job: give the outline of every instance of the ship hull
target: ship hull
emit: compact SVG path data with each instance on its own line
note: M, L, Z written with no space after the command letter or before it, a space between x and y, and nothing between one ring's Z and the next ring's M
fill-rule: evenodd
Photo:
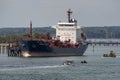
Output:
M86 50L88 45L87 44L83 44L85 45L82 45L78 48L51 48L51 50L46 52L44 52L38 51L40 52L25 50L27 51L22 51L21 55L24 57L54 57L67 56L82 56Z

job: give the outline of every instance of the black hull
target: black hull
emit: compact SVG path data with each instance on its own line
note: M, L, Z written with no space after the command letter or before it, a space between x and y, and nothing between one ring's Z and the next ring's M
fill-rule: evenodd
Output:
M22 51L22 56L25 57L54 57L67 56L82 56L86 50L88 45L86 44L84 45L82 45L78 48L51 48L52 50L48 52L39 52L41 51L38 52L26 50L27 51Z

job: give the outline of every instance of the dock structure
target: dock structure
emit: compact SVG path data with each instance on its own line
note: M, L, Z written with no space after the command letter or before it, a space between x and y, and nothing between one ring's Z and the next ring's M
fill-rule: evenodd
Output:
M6 54L7 53L9 48L9 44L7 43L1 43L0 46L0 54Z
M120 39L87 39L87 41L86 42L91 45L98 45L96 44L101 45L120 45Z
M0 46L0 54L2 55L3 54L9 56L19 56L17 57L21 56L21 51L19 47L12 47L12 45L7 43L1 43Z

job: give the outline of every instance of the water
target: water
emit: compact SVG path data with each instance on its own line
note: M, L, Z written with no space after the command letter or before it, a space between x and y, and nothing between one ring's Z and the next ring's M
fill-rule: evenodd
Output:
M78 57L51 57L33 58L28 58L12 57L8 57L3 54L0 55L0 80L119 80L120 76L120 68L119 70L120 64L120 44L119 46L115 46L115 45L113 46L95 46L93 52L93 46L89 46L86 52L85 52L84 56ZM116 52L117 57L115 58L105 58L101 56L105 53L107 53L111 50L112 50ZM72 60L75 62L73 65L65 66L67 65L62 65L65 60ZM85 64L83 64L79 63L83 60L85 60L89 63Z

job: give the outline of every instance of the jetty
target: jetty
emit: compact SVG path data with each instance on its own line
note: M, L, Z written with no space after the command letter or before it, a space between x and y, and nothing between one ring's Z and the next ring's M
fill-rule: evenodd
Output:
M87 39L86 42L90 45L109 45L107 46L112 45L120 45L120 39Z
M19 47L13 47L12 44L6 43L1 43L0 46L0 55L3 55L15 57L20 57L21 56L21 52Z
M2 54L7 53L9 48L9 44L7 43L0 43L0 54Z

